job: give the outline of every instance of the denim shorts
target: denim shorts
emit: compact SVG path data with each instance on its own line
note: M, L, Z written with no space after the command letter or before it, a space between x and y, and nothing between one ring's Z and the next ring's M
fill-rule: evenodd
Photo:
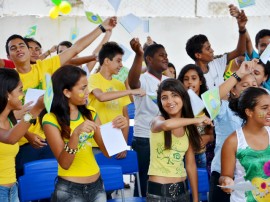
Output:
M71 182L61 178L58 178L58 180L56 184L55 190L52 196L51 201L54 202L106 202L106 194L104 188L103 182L100 176L95 182L87 184L83 184Z
M148 181L147 188L147 202L189 202L189 197L190 199L189 193L186 188L185 182L181 182L173 184L172 183L168 184L162 184L154 182Z
M12 187L10 187L0 186L0 201L3 202L19 202L18 193L18 186L16 182Z

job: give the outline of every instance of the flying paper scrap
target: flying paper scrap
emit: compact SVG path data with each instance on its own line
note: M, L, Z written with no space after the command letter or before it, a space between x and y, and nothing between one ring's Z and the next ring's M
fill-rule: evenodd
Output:
M126 30L127 32L131 34L143 21L142 19L138 17L131 13L121 18L120 23Z

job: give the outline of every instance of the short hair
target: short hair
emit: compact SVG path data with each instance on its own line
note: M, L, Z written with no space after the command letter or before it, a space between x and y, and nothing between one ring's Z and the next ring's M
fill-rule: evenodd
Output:
M148 56L153 57L157 51L161 48L165 49L164 48L164 46L160 44L153 44L149 46L148 46L144 52L144 59L147 66L147 62L146 57Z
M69 41L63 41L59 43L57 47L57 55L59 52L58 48L59 50L59 46L67 46L65 47L70 48L73 44Z
M270 36L270 30L268 29L263 29L261 30L256 34L255 39L255 45L257 48L260 39L266 36Z
M24 38L27 43L32 42L36 43L40 48L42 48L41 44L36 40L33 38L25 38L27 37Z
M20 39L25 43L28 48L29 48L27 41L25 40L26 39L21 36L22 35L13 34L15 35L11 35L7 40L5 46L7 55L9 55L9 49L8 45L10 41L16 39Z
M186 44L186 51L189 56L195 61L196 61L195 53L196 55L196 53L200 53L202 52L203 44L208 41L208 39L205 35L199 34L200 35L195 35L189 39L188 40Z
M113 59L117 54L124 55L124 50L115 42L108 42L104 44L101 49L98 55L99 62L101 66L103 65L105 58L109 58L110 60L114 60Z

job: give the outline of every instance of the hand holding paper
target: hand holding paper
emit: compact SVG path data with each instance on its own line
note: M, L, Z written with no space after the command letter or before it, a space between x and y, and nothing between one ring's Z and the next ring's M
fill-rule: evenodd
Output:
M121 129L115 128L113 127L112 122L110 122L108 123L100 126L101 135L104 143L104 144L109 155L110 156L112 156L126 150L127 149L127 145L122 133Z
M226 186L216 185L222 188L225 188L238 191L251 191L256 189L257 188L253 186L250 181L244 181L246 182L242 182L232 185L228 185Z

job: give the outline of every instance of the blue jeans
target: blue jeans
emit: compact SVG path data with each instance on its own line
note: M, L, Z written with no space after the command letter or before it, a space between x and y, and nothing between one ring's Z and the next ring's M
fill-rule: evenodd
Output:
M105 202L107 201L103 183L103 182L100 176L95 182L87 184L83 184L71 182L63 179L62 178L58 178L58 180L56 184L55 190L52 196L51 201L52 202Z
M197 167L198 168L206 168L207 164L206 163L206 154L205 153L201 153L199 154L195 154L195 159Z
M140 182L142 197L146 197L147 184L148 178L148 172L150 161L150 149L149 138L147 138L133 137L132 146L133 150L137 152L138 161L139 171ZM139 196L137 186L137 180L135 176L135 183L134 196L137 197Z
M20 147L19 151L16 157L16 175L17 179L24 174L23 169L24 164L30 162L37 160L53 158L55 158L51 150L49 145L43 147L39 149L36 149L32 147L29 143L27 143L21 146Z
M0 201L3 202L19 202L18 193L18 187L16 182L12 187L10 187L0 186Z

